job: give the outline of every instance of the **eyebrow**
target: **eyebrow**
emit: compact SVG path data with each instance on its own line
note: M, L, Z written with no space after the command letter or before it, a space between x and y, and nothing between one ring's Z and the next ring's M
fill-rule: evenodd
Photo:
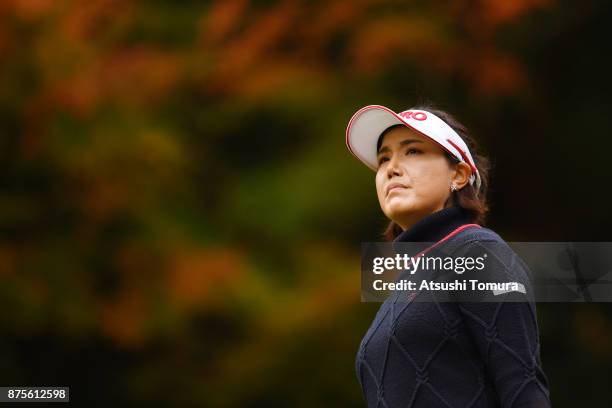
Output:
M417 139L405 139L399 143L401 147L402 146L409 145L409 144L416 143L425 143L421 140ZM383 146L377 153L377 155L390 151L390 148L387 146Z

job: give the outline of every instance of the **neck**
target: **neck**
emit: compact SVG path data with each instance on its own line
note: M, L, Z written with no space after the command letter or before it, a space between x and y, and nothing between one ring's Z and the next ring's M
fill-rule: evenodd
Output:
M421 220L432 214L436 213L445 208L446 207L440 207L433 210L427 211L423 211L416 213L417 212L412 212L407 216L403 219L395 222L400 226L403 231L409 230L410 229Z

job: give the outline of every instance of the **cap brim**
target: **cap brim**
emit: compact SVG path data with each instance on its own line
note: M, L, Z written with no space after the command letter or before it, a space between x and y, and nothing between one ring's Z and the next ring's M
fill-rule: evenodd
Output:
M380 105L368 105L355 113L349 122L346 132L346 143L350 152L370 168L374 170L378 168L376 147L379 137L385 129L391 126L401 124L411 128L399 115L390 109Z

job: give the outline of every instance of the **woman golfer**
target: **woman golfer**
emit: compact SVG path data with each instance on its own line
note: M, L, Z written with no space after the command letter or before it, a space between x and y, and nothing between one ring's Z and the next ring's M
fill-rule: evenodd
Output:
M382 305L361 343L356 360L357 375L368 407L550 407L548 381L542 369L535 303L531 297L525 297L525 301L450 302L424 301L398 302L391 296ZM446 248L453 254L466 253L474 248L494 244L487 260L489 268L496 273L526 282L527 292L531 293L524 264L514 261L513 253L498 234L482 226L486 212L487 160L476 154L474 142L466 128L446 112L426 107L419 107L397 113L383 106L369 105L355 112L347 127L346 142L351 153L376 172L375 183L380 206L390 223L385 233L387 240L397 242L433 242L439 248Z

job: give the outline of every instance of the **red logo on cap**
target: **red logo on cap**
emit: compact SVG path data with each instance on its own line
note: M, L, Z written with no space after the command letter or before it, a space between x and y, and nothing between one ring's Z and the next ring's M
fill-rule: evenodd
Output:
M423 121L427 119L427 115L424 112L406 111L404 112L399 113L399 117L400 116L406 119L414 119L419 121Z

